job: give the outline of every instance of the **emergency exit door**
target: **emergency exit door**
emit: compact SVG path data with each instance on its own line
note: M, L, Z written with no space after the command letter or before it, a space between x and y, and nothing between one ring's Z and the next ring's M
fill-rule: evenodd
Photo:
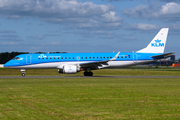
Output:
M29 54L27 55L26 56L26 64L31 64L31 55Z

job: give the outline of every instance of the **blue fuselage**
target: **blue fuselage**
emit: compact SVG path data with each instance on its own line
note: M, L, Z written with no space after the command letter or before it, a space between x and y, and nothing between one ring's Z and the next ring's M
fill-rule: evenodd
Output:
M62 64L83 64L90 63L94 62L107 61L113 58L117 53L118 52L114 52L112 53L60 53L46 54L48 53L42 54L24 54L16 56L15 58L7 62L4 66L4 67L9 68L27 69L44 68L56 68ZM110 65L104 67L113 67L130 66L135 65L139 63L142 63L154 61L155 60L151 57L154 56L159 55L161 54L153 53L145 53L127 52L121 52L116 59L116 60L108 62L109 64Z

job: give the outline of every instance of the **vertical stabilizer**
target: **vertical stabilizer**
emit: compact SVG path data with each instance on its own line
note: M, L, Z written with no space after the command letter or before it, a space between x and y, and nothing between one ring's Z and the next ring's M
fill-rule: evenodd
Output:
M168 32L169 28L162 28L159 32L149 44L147 47L136 52L141 53L164 53L164 51L166 43Z

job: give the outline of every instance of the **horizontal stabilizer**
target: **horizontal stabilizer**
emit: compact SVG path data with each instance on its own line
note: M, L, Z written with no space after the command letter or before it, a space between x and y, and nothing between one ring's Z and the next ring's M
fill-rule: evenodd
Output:
M151 57L154 59L161 59L170 57L171 55L175 53L176 52L171 52L173 53L168 53L160 55L154 56Z

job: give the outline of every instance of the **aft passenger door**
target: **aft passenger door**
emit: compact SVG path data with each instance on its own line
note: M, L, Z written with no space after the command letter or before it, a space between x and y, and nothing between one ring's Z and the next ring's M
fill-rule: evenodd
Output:
M133 62L136 63L138 62L138 57L137 53L134 52L133 55Z

